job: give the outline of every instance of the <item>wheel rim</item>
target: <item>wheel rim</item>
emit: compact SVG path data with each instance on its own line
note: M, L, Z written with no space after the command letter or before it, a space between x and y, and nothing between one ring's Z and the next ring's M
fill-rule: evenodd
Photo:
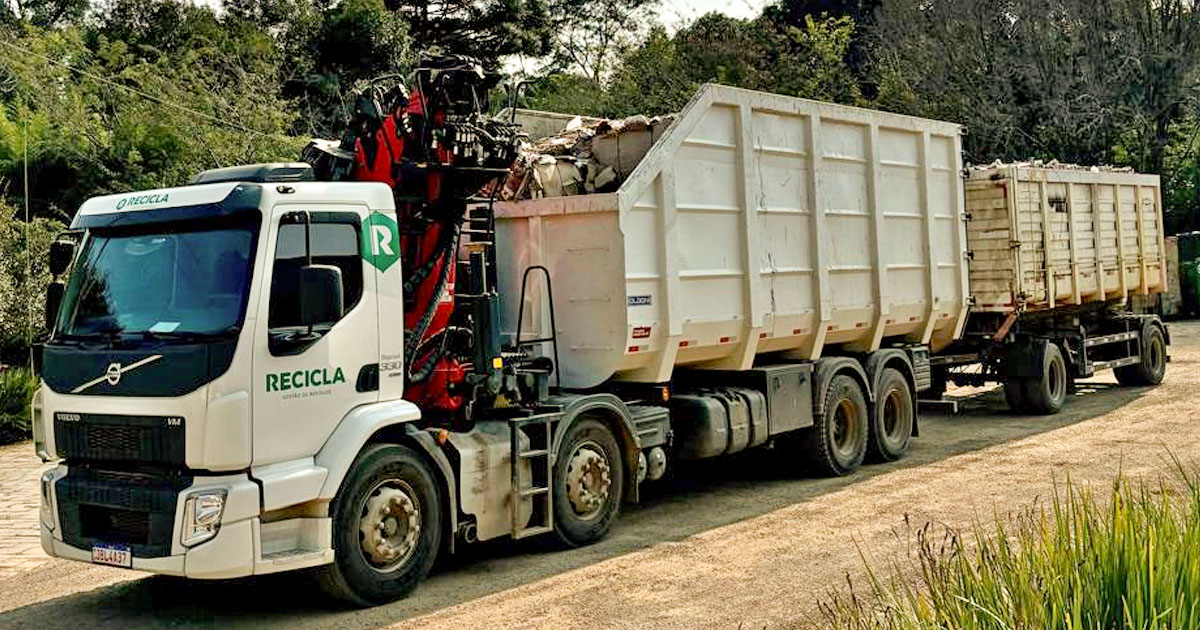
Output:
M886 440L893 444L903 441L904 433L907 423L908 409L902 394L898 389L894 389L889 392L884 401L882 417L883 425L883 433Z
M860 438L861 428L858 422L858 407L854 402L848 399L842 399L838 404L835 410L833 426L833 443L834 449L843 462L853 458Z
M1065 395L1065 384L1066 378L1064 364L1060 359L1052 361L1047 375L1049 392L1051 399L1057 400Z
M415 492L409 484L400 479L386 479L376 484L360 503L360 551L367 563L373 570L383 573L395 571L414 555L421 532L421 522L420 504Z
M611 463L605 450L596 442L588 441L578 445L569 456L566 480L567 498L575 515L582 520L590 520L596 518L603 512L611 494Z

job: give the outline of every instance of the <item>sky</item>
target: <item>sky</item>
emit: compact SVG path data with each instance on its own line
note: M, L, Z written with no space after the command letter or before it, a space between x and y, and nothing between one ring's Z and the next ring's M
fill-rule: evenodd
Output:
M689 22L700 16L710 12L717 11L734 17L745 18L758 16L766 2L765 0L663 0L663 5L660 11L663 22L671 27L675 27L684 22Z

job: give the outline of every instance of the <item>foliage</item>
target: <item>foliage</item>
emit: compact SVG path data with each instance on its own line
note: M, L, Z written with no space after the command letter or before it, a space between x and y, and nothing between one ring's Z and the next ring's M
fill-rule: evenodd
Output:
M994 526L975 525L971 543L953 532L940 540L930 538L928 526L920 532L917 567L920 574L916 584L901 575L889 580L870 573L868 597L840 596L823 605L827 627L860 630L1055 628L1066 630L1116 629L1143 630L1200 627L1200 557L1194 551L1200 543L1200 479L1195 472L1184 472L1177 483L1167 479L1151 485L1116 481L1106 501L1095 498L1087 488L1067 483L1063 496L1056 493L1052 507L1026 513L1010 524L998 518Z
M604 114L611 116L624 116L636 113L665 113L679 110L693 94L698 84L686 74L678 50L677 41L669 37L661 27L655 27L639 47L631 51L622 59L611 80L604 99Z
M505 55L521 54L538 57L551 52L551 26L546 6L539 0L444 0L434 3L423 0L387 0L386 6L408 25L410 34L421 50L430 51L434 50L469 55L479 59L492 68L497 68Z
M43 309L45 288L51 279L46 264L50 243L63 226L53 219L38 218L26 223L17 219L18 213L15 208L0 204L0 364L7 363L20 364L28 361L27 349L29 341L43 333Z
M850 104L860 104L862 100L857 81L845 60L855 27L849 18L806 18L803 27L780 25L765 19L743 20L710 13L670 38L662 28L653 29L644 43L623 58L607 87L607 112L611 115L626 115L637 112L662 113L680 110L692 96L699 85L712 82L765 91Z
M0 25L12 25L25 22L44 27L49 27L73 23L77 23L82 20L89 4L88 0L12 0L0 3Z
M0 444L22 440L30 437L30 407L34 393L38 385L38 378L26 368L9 368L0 370Z
M602 84L580 74L560 72L543 75L529 82L522 92L521 106L545 111L571 113L577 115L604 116L606 112L603 96L605 88Z
M45 31L28 25L21 36L6 40L0 59L0 76L5 78L0 110L0 181L7 184L9 200L19 205L25 193L22 176L26 133L28 138L30 201L34 216L68 219L83 200L96 194L179 185L201 170L243 162L266 161L294 156L302 142L284 134L290 121L287 103L279 95L274 48L268 36L234 19L220 23L212 12L181 0L160 0L157 11L136 0L117 0L96 28L85 31L76 27ZM172 32L147 33L140 25L165 15L176 24Z
M1140 171L1166 175L1173 142L1180 138L1172 131L1195 111L1200 63L1200 3L1195 0L1050 0L1009 0L1001 3L982 0L886 0L870 31L873 80L880 87L876 104L883 108L964 123L969 132L963 141L968 158L975 163L1036 157L1089 164L1124 162ZM1194 222L1195 201L1170 195L1169 213L1189 216L1180 223ZM1181 164L1176 149L1173 164Z
M629 51L648 33L647 25L651 11L659 0L551 0L550 12L554 35L554 53L551 62L553 68L574 70L597 84L607 78L617 58Z

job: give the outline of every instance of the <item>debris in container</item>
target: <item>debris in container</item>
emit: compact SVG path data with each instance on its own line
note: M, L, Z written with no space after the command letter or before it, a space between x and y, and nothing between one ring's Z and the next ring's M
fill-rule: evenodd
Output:
M676 116L672 114L653 117L635 115L623 119L590 121L575 116L559 134L524 144L499 195L501 199L514 200L609 192L616 190L633 171L655 142L661 138Z
M1096 173L1100 172L1117 173L1132 173L1136 171L1131 167L1125 166L1101 165L1089 166L1060 162L1055 159L1048 161L1032 158L1026 161L1016 162L1006 162L998 160L986 165L974 165L970 167L972 170L981 171L1011 167L1024 168L1042 168L1059 170L1086 171Z

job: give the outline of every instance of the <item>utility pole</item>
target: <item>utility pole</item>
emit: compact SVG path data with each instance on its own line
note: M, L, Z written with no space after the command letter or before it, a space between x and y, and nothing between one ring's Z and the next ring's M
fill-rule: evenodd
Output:
M30 239L31 232L30 213L29 169L28 158L28 109L27 107L23 123L23 188L25 223L26 284L31 286L33 281L30 249L32 245ZM26 308L26 341L29 354L28 358L30 371L34 371L33 326L33 314L32 303L28 298L28 290L21 298L25 300Z

